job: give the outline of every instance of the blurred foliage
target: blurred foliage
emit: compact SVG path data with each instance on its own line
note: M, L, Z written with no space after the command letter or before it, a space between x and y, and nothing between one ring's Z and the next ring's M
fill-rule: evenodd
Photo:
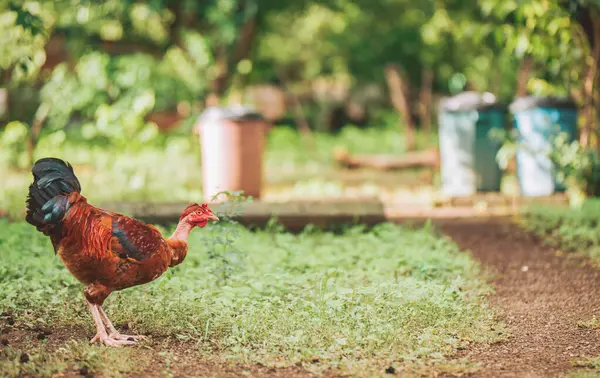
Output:
M188 135L171 135L167 138L156 138L135 149L99 144L90 145L73 138L66 139L59 143L51 137L41 140L33 158L52 156L64 159L73 164L83 189L83 194L93 203L98 205L115 201L157 203L174 201L197 202L202 196L202 177L200 145ZM294 187L294 195L304 198L314 193L322 199L328 192L333 199L341 196L332 151L335 147L344 146L352 153L359 154L378 152L389 154L401 154L406 151L405 138L398 133L394 123L389 126L364 130L352 127L344 128L337 137L326 133L315 133L315 150L308 155L299 132L289 127L274 128L269 135L265 156L265 177L266 191ZM24 159L23 154L15 156L13 149L0 146L0 175L2 182L0 193L0 208L16 219L21 218L28 185L32 182L29 168L14 169L11 159ZM396 175L392 172L374 172L364 185L365 190L371 190L373 183L383 177L389 182L407 184L407 175ZM25 125L13 122L5 133L7 140L16 140L26 133ZM436 136L417 134L418 146L429 147L436 144ZM334 183L336 188L331 194L320 184L324 180L325 184ZM183 169L174 169L173 161Z
M571 141L565 133L559 135L553 142L553 147L549 155L552 162L556 165L558 180L566 186L573 206L581 206L586 196L600 196L600 159L597 152L585 147L578 141Z
M573 140L569 134L564 132L557 132L550 140L550 145L548 149L543 151L531 150L528 145L520 143L517 130L513 129L510 133L503 130L494 130L489 137L503 144L496 157L501 168L506 169L510 161L515 159L518 150L522 149L548 157L554 166L557 183L565 187L572 206L579 207L587 197L600 196L600 157L594 149L585 147L577 140Z
M527 85L530 93L538 95L553 95L568 96L572 87L581 84L587 62L585 58L590 54L590 47L581 26L574 18L579 1L539 0L522 2L518 1L508 1L498 2L489 0L482 3L481 7L484 14L488 14L505 23L498 29L487 28L487 32L496 39L497 43L505 45L505 51L513 55L518 59L529 57L533 59L536 64L534 75ZM505 20L514 20L514 25L507 24Z
M441 94L454 93L470 87L477 90L494 92L507 102L515 93L518 69L526 59L534 62L528 85L529 92L536 94L569 94L573 88L580 88L585 73L591 64L589 35L579 17L583 11L598 16L599 0L483 0L410 1L406 0L307 0L288 2L273 0L216 0L207 2L164 0L133 1L41 0L0 0L0 86L10 89L11 98L10 117L11 127L0 127L3 146L15 146L15 156L22 154L18 141L28 138L37 143L37 136L32 137L33 118L39 106L50 106L50 113L38 137L59 142L68 138L113 144L122 148L138 148L160 134L148 116L154 112L178 112L180 118L193 120L208 93L216 93L222 100L248 84L285 81L297 92L326 82L320 95L345 99L350 92L366 96L365 86L373 84L385 89L384 66L392 62L401 66L412 88L419 88L424 69L434 72L434 91Z
M503 101L510 101L515 94L517 68L527 58L533 59L535 63L531 78L528 83L528 92L538 95L569 95L569 89L581 83L586 62L583 58L589 55L590 46L581 27L574 18L578 8L559 0L499 1L491 0L467 2L455 0L447 3L447 8L438 8L427 24L423 26L423 39L429 45L436 48L441 44L455 43L460 54L455 56L456 62L449 61L443 71L449 75L451 80L458 75L463 75L478 90L495 92Z

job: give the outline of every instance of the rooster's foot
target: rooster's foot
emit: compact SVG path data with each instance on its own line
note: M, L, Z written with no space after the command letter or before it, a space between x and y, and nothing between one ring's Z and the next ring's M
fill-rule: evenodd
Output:
M111 332L109 335L110 338L114 340L124 341L137 342L137 341L147 339L147 337L142 335L127 335L121 334L117 332Z
M136 343L136 340L121 339L117 339L110 336L105 333L98 333L91 339L90 343L92 344L98 341L103 344L107 346L116 347L120 347L123 345L131 345ZM122 336L124 335L119 335Z
M110 338L116 340L127 341L131 341L136 342L143 339L146 339L146 337L141 335L134 336L132 335L124 335L119 333L110 320L104 311L101 306L97 306L98 311L101 318L105 326Z

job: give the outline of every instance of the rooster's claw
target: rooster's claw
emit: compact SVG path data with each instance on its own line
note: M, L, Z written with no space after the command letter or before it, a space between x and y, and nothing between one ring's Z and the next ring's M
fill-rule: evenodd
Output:
M127 339L116 339L111 337L105 333L103 334L97 333L90 341L91 345L92 344L98 341L103 344L107 346L114 347L120 347L124 345L131 345L136 343L136 341L132 341Z
M141 335L125 335L115 332L109 334L109 337L115 340L125 341L136 342L140 340L146 339L148 337Z

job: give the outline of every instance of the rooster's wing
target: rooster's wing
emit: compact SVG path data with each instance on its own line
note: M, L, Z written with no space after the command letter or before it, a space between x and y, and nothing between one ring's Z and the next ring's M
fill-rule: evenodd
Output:
M112 220L112 241L111 246L112 252L124 259L131 259L140 262L147 260L162 250L168 247L163 237L157 229L138 220L122 215L113 215Z

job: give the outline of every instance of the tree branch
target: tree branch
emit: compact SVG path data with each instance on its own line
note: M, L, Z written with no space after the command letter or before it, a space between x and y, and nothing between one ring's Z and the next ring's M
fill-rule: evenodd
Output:
M384 68L390 94L390 99L394 107L402 118L406 127L407 147L409 151L415 149L415 132L414 123L412 117L409 99L409 91L408 84L398 66L394 64L389 64Z
M32 165L34 161L34 154L39 138L40 133L44 123L48 115L51 108L50 104L42 102L39 107L35 114L31 130L27 141L28 157Z

